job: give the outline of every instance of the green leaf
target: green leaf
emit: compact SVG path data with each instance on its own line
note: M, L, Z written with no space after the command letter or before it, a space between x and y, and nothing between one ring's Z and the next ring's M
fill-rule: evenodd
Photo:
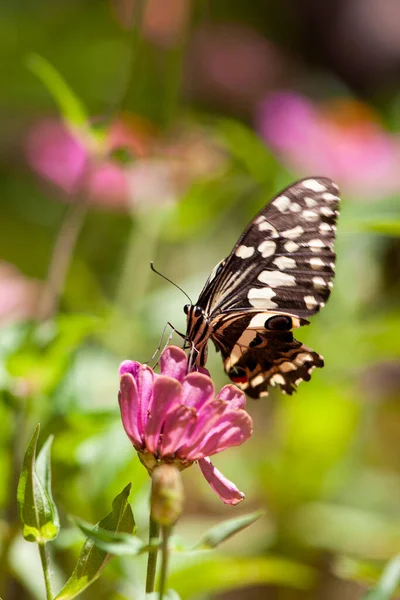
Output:
M20 515L23 525L23 536L28 541L41 543L52 540L58 535L59 527L59 522L57 510L51 494L50 453L52 438L48 439L41 452L36 463L36 449L41 425L37 425L26 451L19 481L17 495L20 511Z
M387 565L384 570L380 580L376 587L372 590L368 591L363 597L363 600L390 600L396 592L397 588L400 584L400 555L396 555Z
M35 53L31 53L27 58L26 63L28 68L40 79L55 101L65 122L69 126L87 129L89 121L86 109L84 105L71 89L61 75L50 62L43 57Z
M85 543L82 549L76 566L71 576L57 596L55 600L70 600L78 595L99 577L100 574L112 557L111 554L97 547L92 539L88 539ZM112 506L112 511L102 520L98 523L97 527L102 530L106 530L112 532L122 532L131 534L135 526L133 515L128 500L132 484L128 484L124 489L114 500Z
M266 184L270 187L278 168L278 163L264 142L257 136L255 132L238 121L231 119L221 119L217 124L217 129L221 134L223 142L230 153L237 162L242 165L255 181Z
M379 233L390 236L400 236L400 221L397 215L392 218L359 222L359 228L363 230Z
M193 561L180 568L176 568L170 574L168 579L169 585L179 593L183 600L202 595L230 590L253 585L281 585L293 587L299 589L308 589L314 584L315 574L312 569L296 562L277 557L266 556L258 557L225 557L213 554L212 558L205 553L198 553L193 556Z
M264 514L263 511L258 511L253 513L228 520L213 527L207 531L193 549L211 549L216 547L226 540L249 526L259 519Z
M144 544L141 539L128 533L111 532L99 527L93 528L93 526L80 519L74 518L75 523L88 538L92 540L97 547L113 555L138 555L149 550L148 544ZM158 546L151 547L155 550L159 547Z
M171 589L170 589L164 594L163 599L166 600L181 600L181 599L177 592ZM159 600L160 595L158 591L157 592L153 592L146 594L145 599L148 600Z

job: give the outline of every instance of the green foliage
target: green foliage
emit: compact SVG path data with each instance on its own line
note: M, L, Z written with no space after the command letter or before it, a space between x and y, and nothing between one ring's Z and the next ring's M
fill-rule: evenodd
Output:
M32 53L27 57L26 62L29 69L39 78L50 93L57 104L60 113L68 126L81 128L83 130L88 126L89 118L85 107L83 103L72 90L61 75L50 62L38 54Z
M59 522L57 509L52 497L51 486L51 476L50 453L52 441L52 437L46 440L36 461L36 448L41 426L37 425L25 454L18 486L18 501L20 509L20 517L23 524L23 536L27 541L42 543L53 540L59 533Z
M262 517L263 513L261 510L256 512L231 519L215 526L206 532L195 546L194 549L211 549L215 548L228 539L237 533L245 529Z
M257 585L280 585L302 589L306 589L310 587L313 581L315 574L312 569L292 561L276 557L234 557L214 555L206 558L194 560L186 566L172 572L169 578L169 585L179 593L183 600L194 597L200 594L225 591ZM200 571L202 576L197 576Z
M95 545L92 539L88 539L85 543L82 549L76 566L71 576L56 597L57 600L69 600L77 596L100 576L102 571L110 560L112 556L106 551L102 550ZM131 508L128 502L128 498L130 493L131 484L128 484L120 494L114 499L111 512L103 519L99 522L97 527L101 530L116 532L132 533L135 526L134 520Z
M363 596L363 600L389 600L395 595L397 590L400 585L400 556L397 556L391 560L385 568L379 582L376 587L368 592Z

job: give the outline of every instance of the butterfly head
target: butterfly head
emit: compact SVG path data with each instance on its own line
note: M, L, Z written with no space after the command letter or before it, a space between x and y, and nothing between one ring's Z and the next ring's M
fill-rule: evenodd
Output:
M203 309L197 305L188 304L184 306L184 311L187 317L187 322L186 339L189 344L190 350L189 361L190 365L204 366L207 358L207 344L212 329L209 321Z

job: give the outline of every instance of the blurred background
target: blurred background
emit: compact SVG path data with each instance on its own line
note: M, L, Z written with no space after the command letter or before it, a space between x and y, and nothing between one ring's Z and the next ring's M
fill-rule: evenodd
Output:
M379 575L383 564L400 550L400 73L400 4L395 0L279 0L146 0L36 0L25 4L4 0L0 16L1 77L0 104L0 355L0 416L1 596L5 600L43 599L43 583L36 546L20 538L15 491L23 454L36 422L42 422L41 442L54 432L53 485L63 529L51 546L56 590L60 589L74 567L83 539L67 518L71 513L95 524L108 513L113 498L130 481L134 482L131 499L140 535L146 534L149 481L121 427L117 403L118 363L125 358L147 361L156 349L166 321L184 331L183 294L150 271L149 261L196 299L212 267L229 252L250 218L280 189L300 176L324 175L334 178L342 190L343 204L338 230L336 283L328 305L298 337L325 356L326 365L291 398L273 391L268 401L247 402L256 426L254 436L246 445L217 457L214 462L248 497L236 510L223 505L205 483L196 466L184 473L187 504L177 532L188 544L195 541L207 526L262 507L266 517L212 554L176 556L172 559L170 585L185 599L356 600ZM82 595L82 599L119 600L138 598L143 587L144 562L115 557L100 580ZM219 357L211 350L208 365L217 387L226 383Z

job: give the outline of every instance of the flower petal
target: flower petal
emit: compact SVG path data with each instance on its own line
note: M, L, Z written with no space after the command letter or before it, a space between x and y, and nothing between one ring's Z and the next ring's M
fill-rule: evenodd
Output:
M178 380L178 381L182 382L187 372L187 358L185 352L181 348L174 346L169 346L162 354L160 360L160 366L162 375L166 375Z
M234 385L229 384L224 386L218 394L218 398L220 398L228 402L229 402L229 408L242 409L246 406L246 397L243 391L242 391Z
M136 380L140 364L139 362L129 360L125 360L120 364L119 371L119 375L121 378L124 373L130 373Z
M192 372L185 377L183 381L182 396L182 403L188 406L196 408L198 410L208 401L214 397L214 386L212 380L208 376L196 372Z
M138 423L138 427L142 438L143 438L146 426L148 414L151 407L153 392L153 385L155 376L153 370L147 366L135 361L126 360L121 363L119 370L120 377L125 373L130 373L134 379L136 383L139 400Z
M126 433L136 449L141 449L143 440L139 426L139 398L136 383L131 373L124 373L121 378L118 399L120 407L122 422Z
M171 410L165 420L162 439L160 446L160 456L163 457L174 454L180 446L184 443L190 442L190 436L192 431L196 424L197 418L197 412L192 408L181 404L174 409L176 410Z
M177 451L177 455L182 458L185 458L192 453L198 457L203 457L203 454L198 455L197 449L199 444L201 444L207 433L213 430L215 423L217 423L226 409L226 405L225 401L211 398L208 402L206 402L197 414L197 421L190 435L183 439Z
M180 383L174 379L160 374L155 380L154 385L153 400L147 421L145 439L147 449L153 454L157 452L160 438L166 415L171 406L175 402L180 402L182 387Z
M214 490L224 503L234 506L245 499L245 495L239 491L237 487L213 466L209 458L204 458L199 460L199 464L201 471L213 490Z
M187 460L196 460L202 457L212 455L231 447L240 445L246 441L252 435L252 419L244 410L238 411L230 411L223 414L218 422L213 425L209 432L199 443L195 449L187 453Z

